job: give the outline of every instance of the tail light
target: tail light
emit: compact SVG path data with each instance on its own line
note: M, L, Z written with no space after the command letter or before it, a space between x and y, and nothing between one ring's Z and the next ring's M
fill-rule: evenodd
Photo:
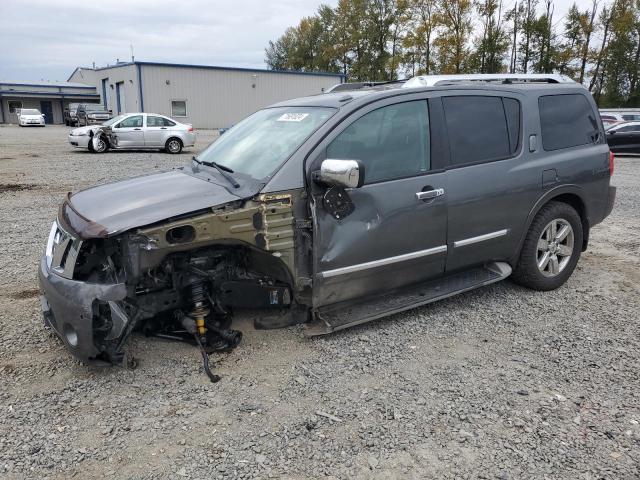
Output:
M189 126L188 131L189 132L193 132L194 130L192 126Z
M609 172L610 176L612 176L614 172L615 166L615 160L614 153L610 151L609 154Z

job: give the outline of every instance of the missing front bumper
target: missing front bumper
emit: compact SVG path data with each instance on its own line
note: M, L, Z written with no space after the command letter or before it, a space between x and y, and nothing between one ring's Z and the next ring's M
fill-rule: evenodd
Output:
M118 303L126 297L126 284L95 284L66 279L48 270L45 257L40 261L39 280L42 292L41 303L45 324L53 329L74 356L83 362L98 364L106 362L111 363L121 363L123 354L119 348L129 331L129 319ZM103 313L108 311L108 317Z

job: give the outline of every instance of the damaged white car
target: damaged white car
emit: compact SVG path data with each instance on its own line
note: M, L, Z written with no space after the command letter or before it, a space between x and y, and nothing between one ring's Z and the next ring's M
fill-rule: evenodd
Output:
M192 125L179 123L163 115L143 113L131 113L117 116L99 125L93 125L72 129L68 136L69 143L74 147L87 149L94 153L103 153L110 149L160 149L172 154L180 153L184 147L194 147L196 136Z

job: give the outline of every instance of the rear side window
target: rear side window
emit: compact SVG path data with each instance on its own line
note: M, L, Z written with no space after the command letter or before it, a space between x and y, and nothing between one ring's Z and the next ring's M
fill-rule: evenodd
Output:
M543 147L545 151L550 151L588 144L596 141L599 129L596 117L586 97L581 94L563 94L557 95L541 96L538 101L539 105Z
M442 97L451 150L451 163L455 166L502 159L512 156L517 152L519 146L520 128L520 103L515 99L492 96L451 96L453 97Z

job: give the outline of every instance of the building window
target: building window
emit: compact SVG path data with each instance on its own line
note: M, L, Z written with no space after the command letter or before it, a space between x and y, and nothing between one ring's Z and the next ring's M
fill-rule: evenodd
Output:
M8 101L9 114L10 113L16 113L16 110L22 108L22 102L20 101Z
M187 115L186 100L171 100L171 117L186 117Z

